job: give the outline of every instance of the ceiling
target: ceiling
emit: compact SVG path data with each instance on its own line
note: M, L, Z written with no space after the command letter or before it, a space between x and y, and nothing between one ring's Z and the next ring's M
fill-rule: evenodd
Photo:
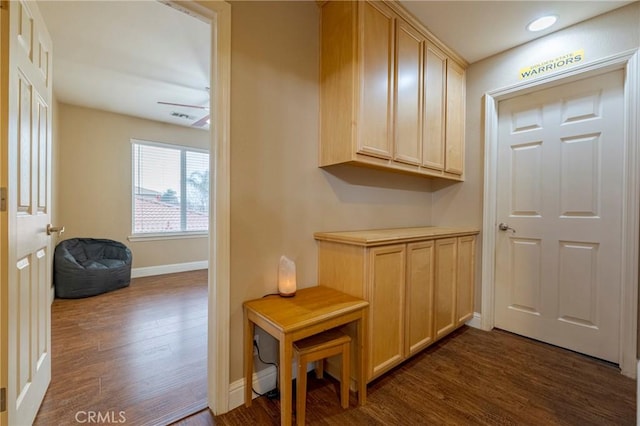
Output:
M46 1L37 2L54 42L54 88L57 98L62 102L175 124L189 126L205 118L208 104L210 33L208 24L156 1ZM632 1L429 1L401 0L402 4L420 20L435 35L470 63L477 61L549 33L625 5ZM547 13L559 15L559 21L552 29L536 33L528 33L524 28L531 20ZM166 102L197 106L193 107L168 106L157 102Z
M588 1L486 1L481 0L469 1L431 1L401 0L402 4L435 35L448 46L464 58L467 62L472 63L601 14L618 8L633 2L629 1L592 0ZM558 15L558 20L554 26L547 30L534 33L526 30L526 26L535 19L549 14Z
M59 102L77 105L181 125L189 126L208 115L210 36L209 24L156 1L39 1L38 5L53 40L53 67L54 89ZM207 109L161 105L157 101L199 106ZM174 112L188 117L172 116Z

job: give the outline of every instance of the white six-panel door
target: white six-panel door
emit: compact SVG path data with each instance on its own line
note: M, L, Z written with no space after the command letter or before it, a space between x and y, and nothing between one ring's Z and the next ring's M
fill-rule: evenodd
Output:
M9 64L8 183L8 211L9 215L8 252L8 381L7 398L8 420L10 425L26 425L32 423L49 384L51 375L50 332L51 264L51 237L47 235L47 225L50 219L51 195L51 112L52 87L51 72L52 51L50 38L34 2L12 1L8 3L10 10L9 40L10 56Z
M621 244L624 150L623 86L624 72L619 70L500 101L498 124L497 219L504 230L496 228L495 301L495 326L513 332L617 363L619 359L619 338L622 248Z

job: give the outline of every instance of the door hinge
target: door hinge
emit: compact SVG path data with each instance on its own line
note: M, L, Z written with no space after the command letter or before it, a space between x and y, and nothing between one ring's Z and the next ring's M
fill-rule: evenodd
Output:
M6 411L6 388L1 388L0 391L0 412L2 412Z
M0 190L0 212L4 212L7 211L7 188L5 187L1 187Z

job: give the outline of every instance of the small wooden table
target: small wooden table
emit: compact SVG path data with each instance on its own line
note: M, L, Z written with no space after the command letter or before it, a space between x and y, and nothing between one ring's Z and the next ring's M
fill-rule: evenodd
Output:
M253 340L255 324L260 327L279 341L279 375L281 418L281 425L291 425L292 417L292 370L293 342L329 329L352 322L356 322L356 374L359 404L363 405L366 401L365 351L367 335L366 331L369 302L323 286L299 289L294 297L286 298L278 296L272 296L244 302L244 364L245 386L245 406L250 407L252 402L253 350Z

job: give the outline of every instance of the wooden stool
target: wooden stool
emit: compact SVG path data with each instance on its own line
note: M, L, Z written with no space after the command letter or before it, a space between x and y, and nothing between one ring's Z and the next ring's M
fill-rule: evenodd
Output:
M315 370L317 378L322 378L324 370L324 359L338 354L342 354L341 395L341 405L344 409L349 407L350 363L350 337L338 329L332 329L295 342L293 345L294 355L297 362L296 416L297 420L297 425L304 425L305 421L307 374L307 362L316 362Z

